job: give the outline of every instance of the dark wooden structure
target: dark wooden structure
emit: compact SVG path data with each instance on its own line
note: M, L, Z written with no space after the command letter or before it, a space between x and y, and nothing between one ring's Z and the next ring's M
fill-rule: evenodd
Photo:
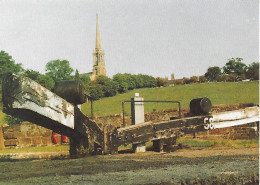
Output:
M244 110L216 115L210 115L211 101L205 98L194 100L191 104L192 113L193 117L182 118L154 123L149 122L116 129L111 133L106 129L102 130L94 120L90 119L83 114L75 104L82 103L84 99L81 85L77 82L67 82L56 85L56 94L47 89L30 79L25 77L19 76L10 73L5 75L2 81L3 112L26 120L57 132L70 138L70 153L72 156L77 155L94 154L117 153L119 145L135 144L144 143L149 141L153 141L154 150L159 152L164 151L171 151L171 147L176 143L176 139L184 135L210 129L219 128L242 124L259 121L259 107L248 108ZM69 88L70 93L66 92L66 84L73 84L76 88ZM71 97L76 89L76 97ZM200 111L196 117L197 106ZM63 98L59 96L64 96Z

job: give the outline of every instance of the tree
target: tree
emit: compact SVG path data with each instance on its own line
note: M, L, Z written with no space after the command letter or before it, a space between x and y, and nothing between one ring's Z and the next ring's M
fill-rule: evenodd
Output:
M203 83L207 82L207 80L205 76L203 75L201 76L199 76L199 83Z
M103 97L104 97L104 93L102 87L102 85L98 84L93 84L93 86L90 86L88 89L90 97L94 100L97 100Z
M15 73L15 74L19 74L23 72L24 70L21 63L15 64L15 62L11 56L7 53L4 51L0 51L0 79L2 79L3 75L4 74L8 72Z
M144 82L141 74L137 74L139 75L134 75L135 82L136 86L136 88L140 88L144 87Z
M54 85L54 80L49 76L41 74L39 72L32 70L26 70L25 72L24 70L23 76L25 76L35 81L46 88L50 90L53 89Z
M215 66L213 67L209 67L206 73L205 72L205 77L206 77L208 81L218 81L220 78L221 73L221 69L219 67Z
M118 88L119 86L117 82L113 81L109 78L105 76L101 75L102 76L98 76L95 82L95 83L100 85L102 86L102 90L104 94L104 97L108 97L115 96L117 94Z
M259 80L259 62L253 62L253 63L249 65L246 73L246 76L248 79Z
M157 87L161 87L161 86L165 87L169 85L169 83L168 78L164 78L158 77L156 79L157 83Z
M91 85L91 80L89 76L88 75L84 75L84 74L80 76L80 79L84 85L85 89L86 88Z
M190 83L198 83L199 82L199 78L196 76L192 76L190 79Z
M229 81L231 82L235 82L237 79L237 75L235 74L230 74L229 77Z
M18 118L8 115L5 114L4 117L4 121L9 125L21 124L23 121L22 119Z
M221 81L225 82L229 81L229 75L225 74L223 74L223 76L222 74L220 78L221 80Z
M225 65L223 68L223 73L228 74L234 74L238 76L239 76L245 73L247 69L247 67L244 63L240 62L244 59L240 58L231 58Z
M120 93L124 93L128 91L128 84L126 78L123 74L117 73L119 74L114 75L113 77L113 81L118 83L118 92Z
M179 85L183 85L184 83L183 79L176 79L175 81L174 79L174 84Z
M74 79L76 80L80 80L80 76L78 70L76 68Z
M57 81L66 80L70 80L72 79L71 75L74 70L70 67L70 65L69 61L65 60L52 60L46 64L46 70L45 68L46 74L46 75L50 76L55 82Z
M190 82L189 78L184 77L183 79L183 83L186 84L190 84Z

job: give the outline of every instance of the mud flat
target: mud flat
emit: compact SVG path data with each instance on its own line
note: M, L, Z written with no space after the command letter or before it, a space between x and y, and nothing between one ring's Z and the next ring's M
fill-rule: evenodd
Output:
M44 154L41 154L41 159L8 159L0 161L0 184L215 184L259 184L259 148L245 148L241 149L221 148L205 149L184 149L171 153L161 153L149 152L137 154L125 154L98 156L88 156L78 159L57 158L53 159L44 159Z

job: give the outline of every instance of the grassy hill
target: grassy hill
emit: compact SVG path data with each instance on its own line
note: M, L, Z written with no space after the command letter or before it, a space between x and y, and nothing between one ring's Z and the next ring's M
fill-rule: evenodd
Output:
M134 90L124 94L119 94L113 97L105 98L94 102L94 115L101 116L107 115L118 114L122 113L122 101L129 100L133 97L136 92L140 93L140 97L144 97L144 100L175 100L181 102L181 107L189 107L189 103L191 99L199 97L208 97L211 101L213 105L222 104L228 104L251 103L259 103L259 81L253 81L251 82L228 82L195 84L185 85L180 85L172 87L154 88L147 88ZM154 110L160 110L168 108L177 107L177 105L159 103L161 104L149 103L145 103L145 112L151 112ZM90 103L85 103L82 107L82 111L87 115L90 115ZM129 103L125 105L127 115L130 115L130 105Z
M246 82L222 83L224 82L218 83L192 84L188 85L180 85L172 87L154 88L147 88L134 90L124 94L119 94L113 97L105 98L94 102L94 115L100 116L118 114L122 113L122 101L129 100L133 97L136 92L140 93L140 96L147 100L175 100L181 102L181 107L189 107L189 103L191 99L199 97L207 97L211 100L213 105L222 104L228 104L251 103L259 103L259 81L253 81L251 82ZM159 103L161 104L149 103L145 103L145 112L151 112L154 110L160 110L175 107L178 105ZM90 115L90 102L82 105L82 110L86 115ZM125 105L126 113L130 116L130 105L129 103ZM0 107L0 127L3 123L3 116L4 116Z

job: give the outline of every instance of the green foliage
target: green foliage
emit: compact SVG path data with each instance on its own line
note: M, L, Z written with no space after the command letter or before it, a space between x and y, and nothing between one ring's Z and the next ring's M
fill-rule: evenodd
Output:
M76 80L80 80L80 76L78 70L76 68L74 79Z
M84 75L80 76L80 79L83 83L85 88L86 88L91 85L91 80L89 76L87 75Z
M50 76L55 82L57 81L66 80L70 80L74 78L71 75L74 70L70 67L70 65L69 61L65 60L52 60L46 64L46 75Z
M240 62L244 59L240 58L231 58L225 65L223 68L223 73L226 74L234 74L238 76L244 74L246 72L247 68L247 67L244 63Z
M157 83L155 78L151 76L147 75L141 75L141 78L143 78L143 87L146 88L151 88L156 87Z
M3 75L4 74L8 72L14 73L17 74L21 74L19 73L23 72L22 64L18 63L20 64L15 64L15 62L11 56L7 53L4 51L0 51L0 79L2 79Z
M102 90L104 94L105 97L109 97L114 96L117 94L117 89L118 91L119 86L117 82L113 81L109 78L105 76L101 76L103 75L100 76L99 75L94 83L98 84L102 86Z
M220 78L221 73L221 69L219 67L215 66L213 67L209 67L206 73L205 74L205 78L206 76L207 80L212 82L214 81L218 81Z
M253 62L253 63L249 65L246 73L246 76L248 79L259 80L259 62Z
M158 77L156 79L157 83L157 87L165 86L163 87L165 87L169 85L169 83L168 78L164 78Z
M118 114L122 113L122 101L129 100L133 97L135 93L140 93L140 97L144 97L144 100L158 100L181 101L181 107L185 107L188 108L191 99L201 97L208 97L211 101L213 105L224 104L256 103L259 103L259 83L256 81L251 81L249 82L230 82L206 83L202 83L190 84L185 86L181 85L177 85L172 87L158 88L150 88L136 89L127 93L114 96L114 97L103 98L99 100L94 103L94 114L100 116ZM155 107L157 111L170 108L177 108L177 105L167 104L160 104L146 103L145 106L145 112L152 112ZM90 103L85 103L87 104L83 104L82 109L85 114L90 115ZM126 111L130 116L130 106L126 105Z
M117 83L118 85L118 92L120 93L124 93L128 91L128 87L129 87L127 80L127 76L123 74L117 73L119 74L114 75L113 77L113 81Z
M25 76L35 81L40 84L46 88L50 90L53 89L54 85L54 80L49 76L41 74L39 72L32 70L26 70L25 72L24 70L23 76Z
M5 115L4 117L4 121L9 125L21 124L23 121L23 120L9 115Z
M93 85L88 87L88 93L90 97L94 100L98 100L103 97L104 97L104 94L102 85L98 84L93 84Z

